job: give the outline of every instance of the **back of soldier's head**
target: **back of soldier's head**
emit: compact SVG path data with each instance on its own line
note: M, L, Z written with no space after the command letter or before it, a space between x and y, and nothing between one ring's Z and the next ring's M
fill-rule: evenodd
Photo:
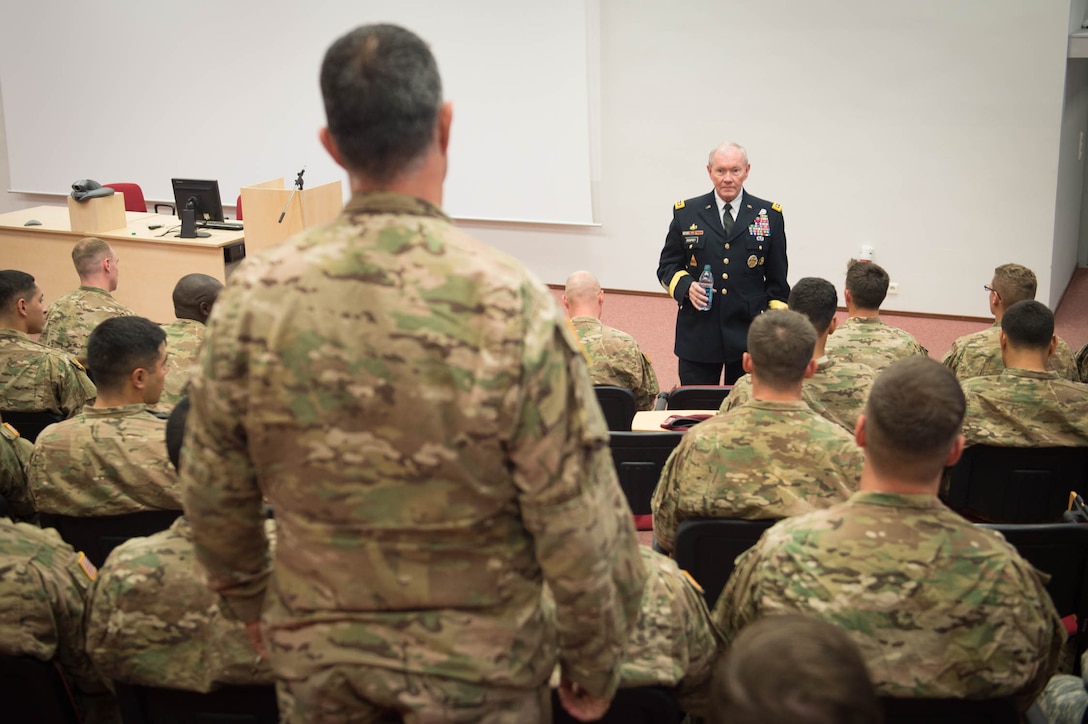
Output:
M103 259L112 254L112 249L108 243L98 238L88 237L77 242L72 251L72 258L76 270L81 279L89 276L95 273Z
M582 270L573 273L567 278L564 289L564 295L570 306L579 308L596 305L601 289L598 279L590 272Z
M175 469L180 471L180 455L185 429L190 408L190 398L186 396L179 401L171 412L166 425L165 439L168 456Z
M1032 270L1019 264L1010 263L995 267L992 287L998 294L1002 304L1006 309L1019 301L1034 299L1037 291L1037 278Z
M848 267L845 284L846 290L850 292L854 305L861 309L868 310L877 310L886 298L890 282L890 278L887 272L880 266L872 262L855 261Z
M845 632L829 623L800 615L776 615L757 620L742 630L730 649L720 657L713 672L711 696L712 721L718 724L874 724L882 721L881 708L864 662L856 645Z
M158 360L166 337L165 333L160 326L142 317L128 316L108 319L99 324L92 332L88 340L87 349L88 367L97 387L109 391L117 391L123 389L132 372L139 368L151 369Z
M38 291L34 276L18 270L1 270L0 275L0 316L6 316L14 314L16 304L21 299L29 299Z
M757 316L750 325L747 339L748 351L754 370L761 383L780 389L789 388L801 382L812 356L816 341L815 329L805 316L792 310L771 310Z
M879 373L870 391L865 411L866 457L878 475L895 476L903 480L926 483L940 472L959 433L966 407L963 391L953 373L946 367L927 357L911 357L894 363Z
M1035 300L1024 300L1014 304L1007 309L1001 320L1001 328L1010 344L1017 348L1024 349L1047 350L1054 335L1054 316L1047 306Z
M837 308L838 300L837 292L833 284L825 279L812 277L806 277L801 279L792 287L787 302L789 309L796 311L806 316L819 334L823 334L829 327L834 317Z
M380 182L391 180L421 157L433 141L442 97L441 83L435 59L427 45L413 33L397 26L377 24L359 27L340 38L328 49L323 62L320 79L329 130L348 169Z
M194 273L183 276L176 284L172 294L172 299L176 317L205 321L207 315L201 311L203 304L209 313L223 288L222 282L206 274Z

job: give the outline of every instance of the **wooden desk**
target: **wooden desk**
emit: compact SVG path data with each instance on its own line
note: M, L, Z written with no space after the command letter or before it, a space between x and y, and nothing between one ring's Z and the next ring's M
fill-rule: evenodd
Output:
M137 313L156 322L169 322L175 318L171 296L177 280L188 273L203 273L225 282L228 257L232 262L244 257L244 233L239 231L208 230L209 238L181 239L175 236L179 222L176 217L150 213L126 212L127 227L93 235L109 242L118 256L120 275L116 298ZM71 251L76 242L90 235L70 230L67 206L41 206L0 215L0 268L18 269L34 276L45 295L47 304L78 287L79 280L71 260ZM30 218L43 222L40 226L23 226ZM161 229L147 229L150 224L162 224Z
M660 410L640 411L636 412L632 425L632 432L667 432L661 425L669 416L686 416L708 414L715 414L715 410L677 410L672 410Z

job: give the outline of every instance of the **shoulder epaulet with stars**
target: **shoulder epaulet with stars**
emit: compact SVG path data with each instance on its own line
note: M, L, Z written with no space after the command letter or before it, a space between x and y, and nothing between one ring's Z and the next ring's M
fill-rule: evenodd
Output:
M674 205L674 210L678 210L681 209L685 207L685 201L683 200L679 200L681 201L677 201Z
M776 202L772 204L772 210L777 211L775 212L780 212L782 211L782 207L780 203Z

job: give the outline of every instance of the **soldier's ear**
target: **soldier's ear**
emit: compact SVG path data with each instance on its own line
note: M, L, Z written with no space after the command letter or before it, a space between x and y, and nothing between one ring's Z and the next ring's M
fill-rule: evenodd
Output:
M854 438L859 448L863 448L866 446L865 423L865 414L859 415L855 425Z
M19 298L16 303L16 310L19 316L23 317L27 316L28 308L28 302L26 298Z
M1052 335L1047 354L1048 359L1054 354L1058 340L1057 335Z
M133 386L137 389L143 389L146 383L147 371L143 368L137 368L130 373L130 380Z
M961 434L956 436L944 465L947 467L951 467L955 465L961 457L965 444L965 437Z
M818 364L816 360L813 359L809 361L802 379L808 379L813 377L818 366Z
M745 373L751 374L753 366L751 356L747 351L742 354L742 368Z

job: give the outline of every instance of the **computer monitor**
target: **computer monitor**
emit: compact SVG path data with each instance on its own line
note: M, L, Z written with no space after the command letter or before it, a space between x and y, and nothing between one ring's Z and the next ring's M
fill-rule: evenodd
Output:
M202 180L173 178L172 183L174 196L177 212L180 219L182 210L189 209L194 211L195 220L198 224L203 221L224 221L224 214L217 180Z

